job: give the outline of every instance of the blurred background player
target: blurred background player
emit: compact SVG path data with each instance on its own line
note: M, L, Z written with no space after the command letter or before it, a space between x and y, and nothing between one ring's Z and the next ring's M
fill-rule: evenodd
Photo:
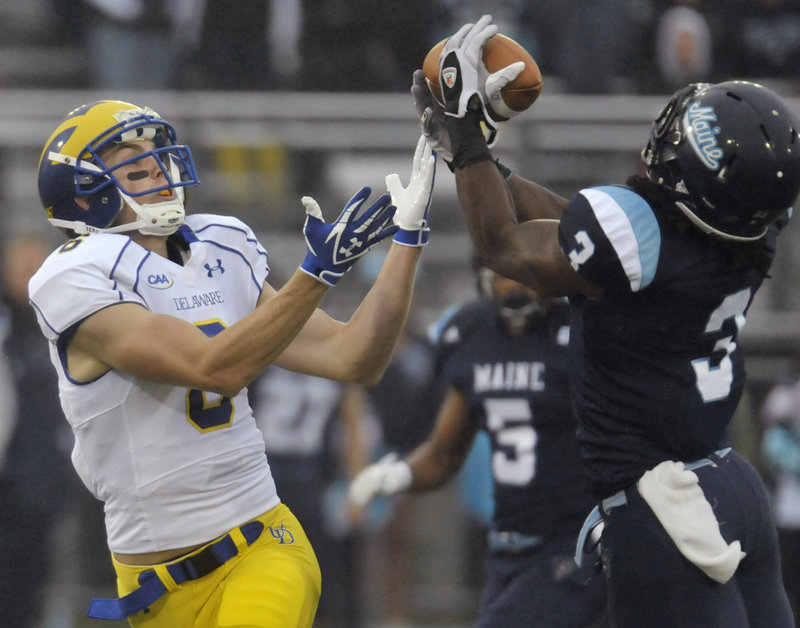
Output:
M579 570L572 559L575 540L592 499L583 490L578 445L575 436L576 422L569 407L568 372L569 317L566 302L545 298L516 282L497 275L476 261L481 298L448 310L436 325L437 370L447 389L429 438L401 460L392 453L362 471L351 484L350 495L355 504L363 505L377 495L391 495L407 491L427 491L442 486L462 468L480 429L488 433L491 444L491 469L484 469L493 476L494 510L492 527L489 532L485 582L477 623L482 628L514 628L535 622L550 628L579 628L597 625L605 610L605 582L591 566Z
M281 498L298 517L315 550L323 574L336 574L324 581L314 628L358 628L361 624L361 602L359 598L360 558L356 532L360 509L354 507L342 513L337 498L339 484L346 483L366 464L367 412L364 388L271 366L249 388L251 402L258 427L263 433L271 471Z
M764 430L761 446L761 451L775 482L773 504L781 551L781 564L784 583L793 611L796 625L800 625L800 377L796 374L790 379L778 383L768 392L761 409L761 417Z
M424 440L433 425L442 392L435 377L435 356L430 342L415 317L413 306L409 320L384 375L376 385L365 388L369 403L376 416L379 432L377 441L370 451L371 455L356 471L363 469L367 462L376 461L391 451L402 457ZM417 495L404 495L391 501L383 500L373 502L370 508L365 510L361 528L366 541L375 541L367 548L371 559L365 567L373 569L372 577L367 573L372 588L380 592L380 612L387 626L406 626L414 605L414 587L418 586L419 578L415 576L415 552L419 547L418 539L421 503Z
M493 158L483 133L481 111L518 73L510 65L489 77L478 51L497 30L487 14L474 24L465 24L443 47L441 72L460 77L443 86L444 110L440 109L423 84L411 88L432 144L448 144L460 203L473 241L489 267L546 295L569 295L571 310L571 394L578 419L582 461L592 495L597 502L582 532L603 521L601 547L612 621L619 628L689 627L788 628L794 624L780 572L779 543L765 487L755 468L731 447L728 429L745 385L744 356L737 339L749 308L773 263L776 239L800 193L800 120L772 90L745 80L689 85L673 94L655 120L642 154L646 176L631 176L624 185L599 185L582 189L569 200L515 174ZM577 559L585 550L579 539Z
M50 363L47 343L39 330L35 313L28 301L27 282L48 255L51 243L38 236L25 234L10 239L4 243L0 257L2 271L0 275L2 304L0 323L3 339L3 368L8 363L11 377L7 380L5 368L0 375L0 384L9 383L11 390L0 390L5 416L0 416L0 581L0 615L3 625L27 628L42 622L46 588L53 571L56 530L65 513L74 508L73 493L79 489L70 468L69 454L73 440L59 404L57 376Z

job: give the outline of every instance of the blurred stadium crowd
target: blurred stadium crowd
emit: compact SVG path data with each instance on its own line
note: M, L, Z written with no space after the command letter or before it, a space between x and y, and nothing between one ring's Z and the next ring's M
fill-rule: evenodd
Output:
M501 31L528 47L546 77L548 93L593 95L666 94L688 82L744 78L760 80L788 97L800 97L800 0L323 0L0 0L0 100L4 89L84 89L327 92L407 92L412 73L429 49L460 25L490 12ZM341 486L351 472L342 461L333 464L330 486L325 486L327 527L349 554L349 592L343 587L341 609L330 611L327 627L469 625L480 586L484 519L466 503L456 484L433 496L413 496L368 513L359 532L341 512ZM84 603L94 594L111 594L113 575L102 540L102 514L69 468L67 424L33 426L25 433L0 429L0 546L13 549L40 542L43 560L26 572L34 579L19 584L36 590L42 602L36 628L84 628L100 624L81 618ZM55 390L40 369L49 369L43 349L7 279L1 293L6 306L0 321L15 374L18 417L33 411L50 418L59 413ZM779 412L771 403L767 424L743 424L740 437L751 442L745 448L769 477L794 487L794 509L787 506L784 533L797 554L800 514L800 463L771 439L761 452L762 433L777 424L800 442L797 407L790 404ZM380 416L385 396L376 395L364 424L373 458L397 422ZM430 360L424 340L416 334L408 339L413 350L398 353L397 374L405 385ZM40 241L4 241L4 262L40 259ZM331 456L347 459L341 429L325 428ZM433 420L434 396L419 413L414 439L420 440ZM800 371L800 358L784 370L781 385L792 387ZM763 385L746 410L757 419L767 390ZM0 569L14 569L27 559L9 551ZM16 575L0 572L0 581L10 582ZM25 373L39 374L43 380L25 378ZM15 267L17 279L29 270ZM433 395L421 386L419 395Z
M548 90L588 94L619 93L663 93L692 80L716 81L731 76L777 81L796 92L800 62L800 2L796 0L574 0L568 3L552 0L272 0L39 0L23 3L0 1L2 32L0 86L88 88L185 89L336 91L402 91L408 88L410 74L429 49L459 25L489 12L502 31L526 46L550 80Z

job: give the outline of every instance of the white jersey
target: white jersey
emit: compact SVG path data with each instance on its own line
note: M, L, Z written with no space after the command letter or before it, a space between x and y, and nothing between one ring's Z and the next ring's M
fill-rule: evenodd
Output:
M58 372L62 408L76 436L71 461L91 493L104 502L109 549L118 553L144 553L204 543L280 503L265 455L263 438L257 427L244 389L235 398L139 379L115 369L88 383L75 382L66 371L64 346L72 331L91 314L119 303L136 303L150 310L187 320L211 336L254 311L268 273L267 254L246 225L234 218L209 215L191 215L180 229L190 246L191 256L183 267L136 244L127 235L95 234L71 240L51 254L30 282L30 296L44 334L51 343L51 359Z

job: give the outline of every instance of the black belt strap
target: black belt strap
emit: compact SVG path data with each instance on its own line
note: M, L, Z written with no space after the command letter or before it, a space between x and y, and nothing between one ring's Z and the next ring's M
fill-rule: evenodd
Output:
M93 598L86 616L98 619L115 620L125 619L149 607L168 591L154 570L149 569L139 574L139 588L118 599L109 599ZM238 550L232 537L228 534L218 541L206 547L198 553L168 565L166 569L177 585L206 576L238 554ZM243 525L239 529L249 546L259 538L265 528L261 521L252 521Z

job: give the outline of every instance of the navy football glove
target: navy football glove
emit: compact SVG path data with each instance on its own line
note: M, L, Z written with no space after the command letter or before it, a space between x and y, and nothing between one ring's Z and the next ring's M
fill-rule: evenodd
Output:
M391 203L390 194L385 194L359 215L359 210L371 193L371 188L365 186L350 199L337 219L331 224L325 223L318 203L312 197L302 197L302 202L306 209L306 219L303 230L307 246L307 253L300 269L331 287L351 268L355 261L384 239L397 231L397 227L392 221L396 209Z
M450 138L445 126L444 111L441 105L434 97L428 85L428 80L421 69L414 71L411 92L422 131L428 143L438 156L448 163L452 162L453 156Z

